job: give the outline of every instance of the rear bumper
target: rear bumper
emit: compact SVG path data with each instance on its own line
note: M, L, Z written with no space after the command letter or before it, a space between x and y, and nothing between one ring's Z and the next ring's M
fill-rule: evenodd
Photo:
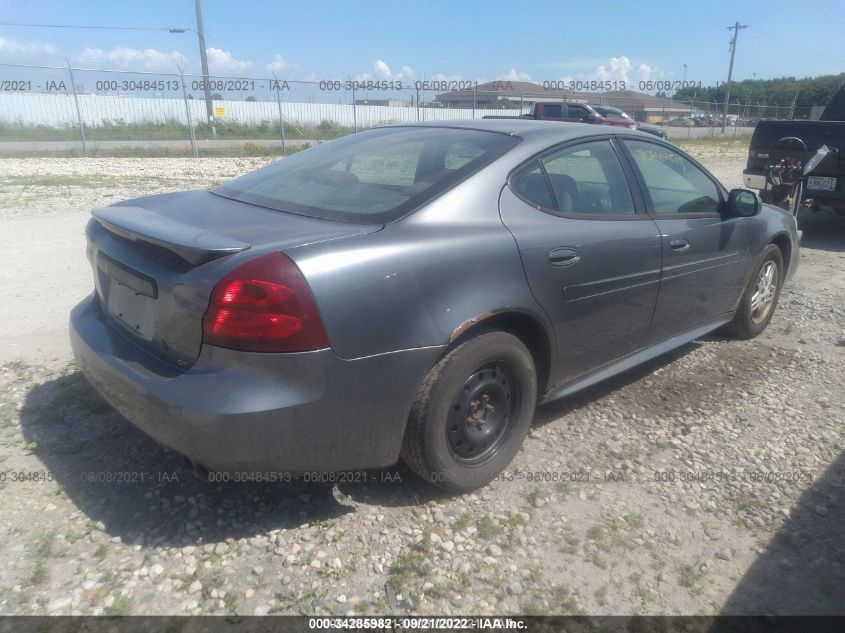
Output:
M743 171L743 178L745 186L750 189L762 190L766 188L766 180L765 176L762 172L752 171L747 169Z
M86 377L111 405L154 440L214 472L295 473L352 470L386 466L397 462L407 416L421 380L440 354L440 348L426 348L390 353L354 360L342 360L330 350L282 354L245 353L204 345L199 358L189 371L179 372L142 351L111 326L92 295L73 309L70 320L70 337L77 364Z

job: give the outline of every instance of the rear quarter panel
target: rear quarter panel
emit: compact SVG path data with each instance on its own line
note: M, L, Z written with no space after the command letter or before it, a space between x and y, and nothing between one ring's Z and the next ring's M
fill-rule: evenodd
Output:
M304 273L314 293L334 351L343 358L350 359L406 349L446 345L469 322L500 311L522 312L534 317L550 332L542 312L530 293L515 242L500 220L497 202L509 169L494 164L422 208L376 233L327 243L301 247L287 251Z

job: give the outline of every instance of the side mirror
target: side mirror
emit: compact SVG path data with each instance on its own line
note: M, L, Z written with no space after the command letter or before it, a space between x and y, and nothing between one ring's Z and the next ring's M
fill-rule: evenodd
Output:
M745 189L732 189L729 194L727 205L728 214L732 217L751 217L759 213L761 209L761 201L759 197L755 192Z

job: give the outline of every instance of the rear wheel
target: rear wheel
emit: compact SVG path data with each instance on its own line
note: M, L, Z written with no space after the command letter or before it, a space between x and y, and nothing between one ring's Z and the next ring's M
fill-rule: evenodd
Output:
M453 349L431 369L423 381L409 417L402 448L402 459L418 475L437 486L455 492L465 492L484 486L501 473L517 453L532 422L537 396L536 373L531 353L519 339L508 333L490 331L472 338Z
M776 307L783 279L783 261L780 249L774 245L769 245L765 250L759 263L744 294L733 321L729 324L728 328L735 336L745 339L754 338L766 328L772 317Z

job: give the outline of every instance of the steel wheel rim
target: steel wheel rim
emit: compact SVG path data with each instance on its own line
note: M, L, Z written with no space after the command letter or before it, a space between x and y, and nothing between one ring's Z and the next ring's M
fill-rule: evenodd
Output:
M470 466L476 466L487 462L494 457L507 442L517 418L521 399L521 391L512 371L504 361L498 360L486 364L472 371L451 403L446 423L446 438L451 455L460 463Z
M761 269L757 279L754 291L751 298L751 319L754 324L758 324L765 320L769 314L774 301L778 282L778 268L774 261L770 260L765 263Z

